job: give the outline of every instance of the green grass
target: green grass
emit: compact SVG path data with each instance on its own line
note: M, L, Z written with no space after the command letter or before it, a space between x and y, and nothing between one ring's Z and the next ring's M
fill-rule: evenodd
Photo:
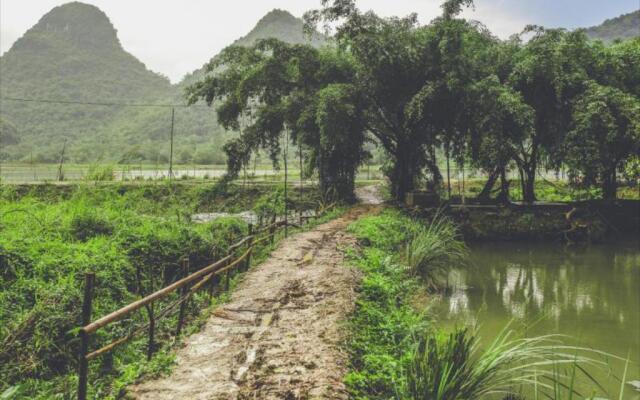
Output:
M430 316L427 305L429 293L426 289L437 285L439 279L424 279L445 275L450 267L464 262L467 250L459 239L451 222L438 216L425 225L395 210L386 209L380 215L365 217L348 228L358 239L361 248L350 251L351 260L364 274L355 310L348 323L349 336L347 346L350 356L349 372L344 380L353 399L451 400L492 399L516 400L524 398L557 400L587 398L592 393L577 393L575 384L579 378L595 388L602 388L590 372L596 368L609 368L608 360L613 356L594 350L562 345L562 337L548 336L525 338L508 326L485 346L480 346L476 332L461 327L447 333ZM618 397L622 399L623 383Z
M576 188L571 186L565 181L547 180L540 178L536 181L535 190L536 197L540 201L563 202L589 200L601 198L601 190L595 187L589 188ZM486 182L481 179L470 179L465 182L465 188L464 193L467 198L472 198L478 195ZM640 199L640 192L637 186L633 187L621 182L618 188L618 199ZM522 200L522 191L518 180L511 180L509 193L511 201L518 201ZM457 180L452 182L452 195L457 196L460 194ZM497 182L495 188L499 187Z
M420 284L417 277L409 273L397 256L404 245L415 233L419 228L414 222L403 216L397 211L386 210L379 215L364 218L351 225L349 229L358 239L362 246L362 250L351 255L353 261L364 273L355 311L349 322L349 333L348 347L350 354L350 371L344 380L353 398L358 399L382 399L397 398L398 388L404 386L405 379L403 371L408 365L412 357L416 337L428 329L430 323L424 310L419 310L412 305L413 295L419 292Z
M429 224L419 226L406 246L406 262L409 268L420 276L428 286L434 289L443 284L450 272L452 267L462 265L468 257L468 251L455 226L448 218L438 212Z
M258 204L263 213L278 212L278 190L254 191L249 195L236 186L229 187L164 185L138 186L120 184L103 186L81 185L70 187L28 187L0 186L0 285L3 289L0 293L0 394L6 391L10 398L31 399L70 398L76 390L76 359L79 344L76 329L79 325L84 273L90 271L97 273L93 312L94 320L139 298L138 284L148 293L165 286L182 275L178 260L187 257L193 269L204 266L226 254L228 245L247 233L247 224L234 217L221 218L205 224L193 224L189 214L199 210L250 210ZM157 338L161 349L150 363L142 359L146 349L146 337L117 348L112 357L101 357L91 363L90 380L91 398L103 398L118 394L122 388L142 374L155 374L166 370L171 363L168 348L175 344L174 332L176 320L174 315L159 324ZM145 311L131 315L126 321L100 330L92 339L92 348L96 349L127 333L131 326L142 326L148 321ZM189 311L192 319L209 306L208 297L203 293L192 300ZM255 252L254 262L267 255L269 245ZM311 191L304 200L313 203ZM139 271L142 278L140 283L136 278ZM165 303L176 299L171 295Z

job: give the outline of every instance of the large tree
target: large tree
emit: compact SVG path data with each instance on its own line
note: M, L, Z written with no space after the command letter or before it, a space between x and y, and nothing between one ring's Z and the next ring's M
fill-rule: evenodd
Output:
M637 97L627 94L616 88L604 86L589 81L586 91L578 97L574 107L572 128L566 138L566 162L569 167L569 172L574 179L580 179L582 184L589 185L596 184L602 188L603 199L612 200L616 198L617 184L617 173L622 170L627 160L640 155L640 101Z
M322 22L329 23L339 21L335 37L338 45L352 54L357 66L354 84L360 89L364 100L366 129L374 135L392 160L387 172L395 199L402 201L407 192L413 190L418 179L425 168L435 182L441 182L441 176L435 157L435 148L445 142L448 149L464 131L459 124L464 120L457 111L465 110L463 104L465 88L473 74L468 71L475 57L468 56L470 38L486 37L489 42L488 34L476 26L455 18L463 6L472 4L471 0L447 1L443 6L443 15L430 25L419 26L415 13L403 18L382 18L371 12L362 13L352 0L322 0L323 9L308 12L305 16L308 29Z
M586 36L580 32L568 33L561 29L547 29L536 27L527 27L526 32L533 35L529 41L519 51L514 54L515 62L508 81L516 91L521 93L525 101L535 111L534 126L535 130L530 138L521 146L522 150L516 160L521 175L524 201L529 202L536 200L535 191L535 180L541 160L546 159L548 165L559 165L563 139L571 121L571 101L584 89L584 83L588 76L582 60L589 55L583 51L587 49Z
M488 172L489 176L488 182L478 197L483 200L488 200L492 189L499 177L501 182L498 200L507 202L509 185L506 176L510 163L516 160L524 152L522 148L530 139L534 131L533 124L534 112L523 100L522 96L507 85L501 83L498 77L494 75L482 80L475 84L472 89L474 134L470 136L470 155L474 165Z
M224 145L228 161L228 177L235 177L250 160L252 153L260 149L268 151L276 164L278 159L282 140L290 139L306 150L311 161L310 166L318 171L323 192L344 200L353 200L355 171L366 155L363 150L364 134L359 92L353 84L354 66L348 53L335 48L326 48L319 50L307 45L292 45L273 39L258 41L255 46L248 48L232 46L224 50L221 55L209 64L208 71L212 73L204 80L193 85L188 91L191 103L203 98L210 105L217 101L216 110L220 121L225 128L239 130L241 135Z

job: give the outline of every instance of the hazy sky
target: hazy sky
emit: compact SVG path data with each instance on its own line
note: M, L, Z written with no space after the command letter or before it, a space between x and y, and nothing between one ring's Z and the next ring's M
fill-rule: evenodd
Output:
M149 69L166 75L174 82L180 80L183 75L199 67L224 47L250 30L261 17L273 8L285 9L300 17L306 10L318 7L321 0L93 0L84 0L104 10L118 31L120 40L124 48L145 63ZM521 30L527 24L572 28L596 25L609 18L640 9L640 0L476 0L475 10L466 13L466 17L482 21L497 35L504 38ZM4 53L19 37L53 7L68 2L63 0L0 0L0 53ZM440 0L358 0L358 7L363 10L372 9L382 16L404 15L416 11L421 21L426 23L439 14Z

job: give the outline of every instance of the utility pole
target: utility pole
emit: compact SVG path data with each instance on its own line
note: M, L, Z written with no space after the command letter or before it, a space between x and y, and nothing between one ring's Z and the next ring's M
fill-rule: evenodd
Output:
M285 128L285 138L283 159L284 163L284 211L285 224L284 226L285 234L286 238L288 234L288 215L287 194L288 172L288 164L287 160L288 152L288 148L289 136L288 129Z
M302 146L299 139L298 142L299 153L300 177L300 186L299 190L300 196L300 204L302 204L303 192L303 159Z
M449 149L449 145L448 141L445 145L446 160L447 178L447 185L448 199L451 199L451 191L450 170L450 162Z
M169 180L171 180L173 175L173 152L174 130L174 121L175 109L176 108L172 107L171 120L170 144L170 154L169 175Z
M31 167L33 174L33 178L34 182L38 180L36 178L36 173L33 161L33 150L31 150L30 155L30 161Z
M64 180L64 176L62 170L63 163L64 161L64 157L66 146L67 139L65 138L62 149L61 154L58 172L58 181L62 181Z

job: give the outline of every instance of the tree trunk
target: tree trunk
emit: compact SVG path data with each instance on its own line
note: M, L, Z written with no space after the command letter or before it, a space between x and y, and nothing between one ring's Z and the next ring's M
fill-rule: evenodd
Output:
M509 182L506 177L506 168L502 167L500 171L500 181L501 179L500 191L499 195L497 197L497 201L501 203L505 204L509 202Z
M398 143L397 151L395 155L395 163L392 174L391 181L394 198L399 202L404 202L406 194L414 189L414 183L415 177L413 171L411 151L411 146L406 143Z
M602 190L603 194L603 199L608 201L612 201L616 200L617 196L617 182L616 171L614 167L613 169L607 172L603 180Z
M449 149L449 145L448 142L445 146L446 165L447 181L447 189L448 199L452 198L451 197L451 190L450 169L450 160Z
M435 148L431 147L427 154L426 163L426 167L432 177L433 181L433 188L439 188L443 181L442 175L438 167L436 157Z
M536 177L537 163L533 160L527 163L519 163L518 168L519 173L522 192L522 201L528 203L532 203L536 200L535 193L535 179Z
M528 167L523 170L524 174L523 191L523 201L527 203L532 203L536 201L535 190L535 183L536 165L533 161Z
M481 192L478 194L477 199L482 201L486 201L490 199L491 192L499 175L499 168L494 168L496 169L492 170Z

